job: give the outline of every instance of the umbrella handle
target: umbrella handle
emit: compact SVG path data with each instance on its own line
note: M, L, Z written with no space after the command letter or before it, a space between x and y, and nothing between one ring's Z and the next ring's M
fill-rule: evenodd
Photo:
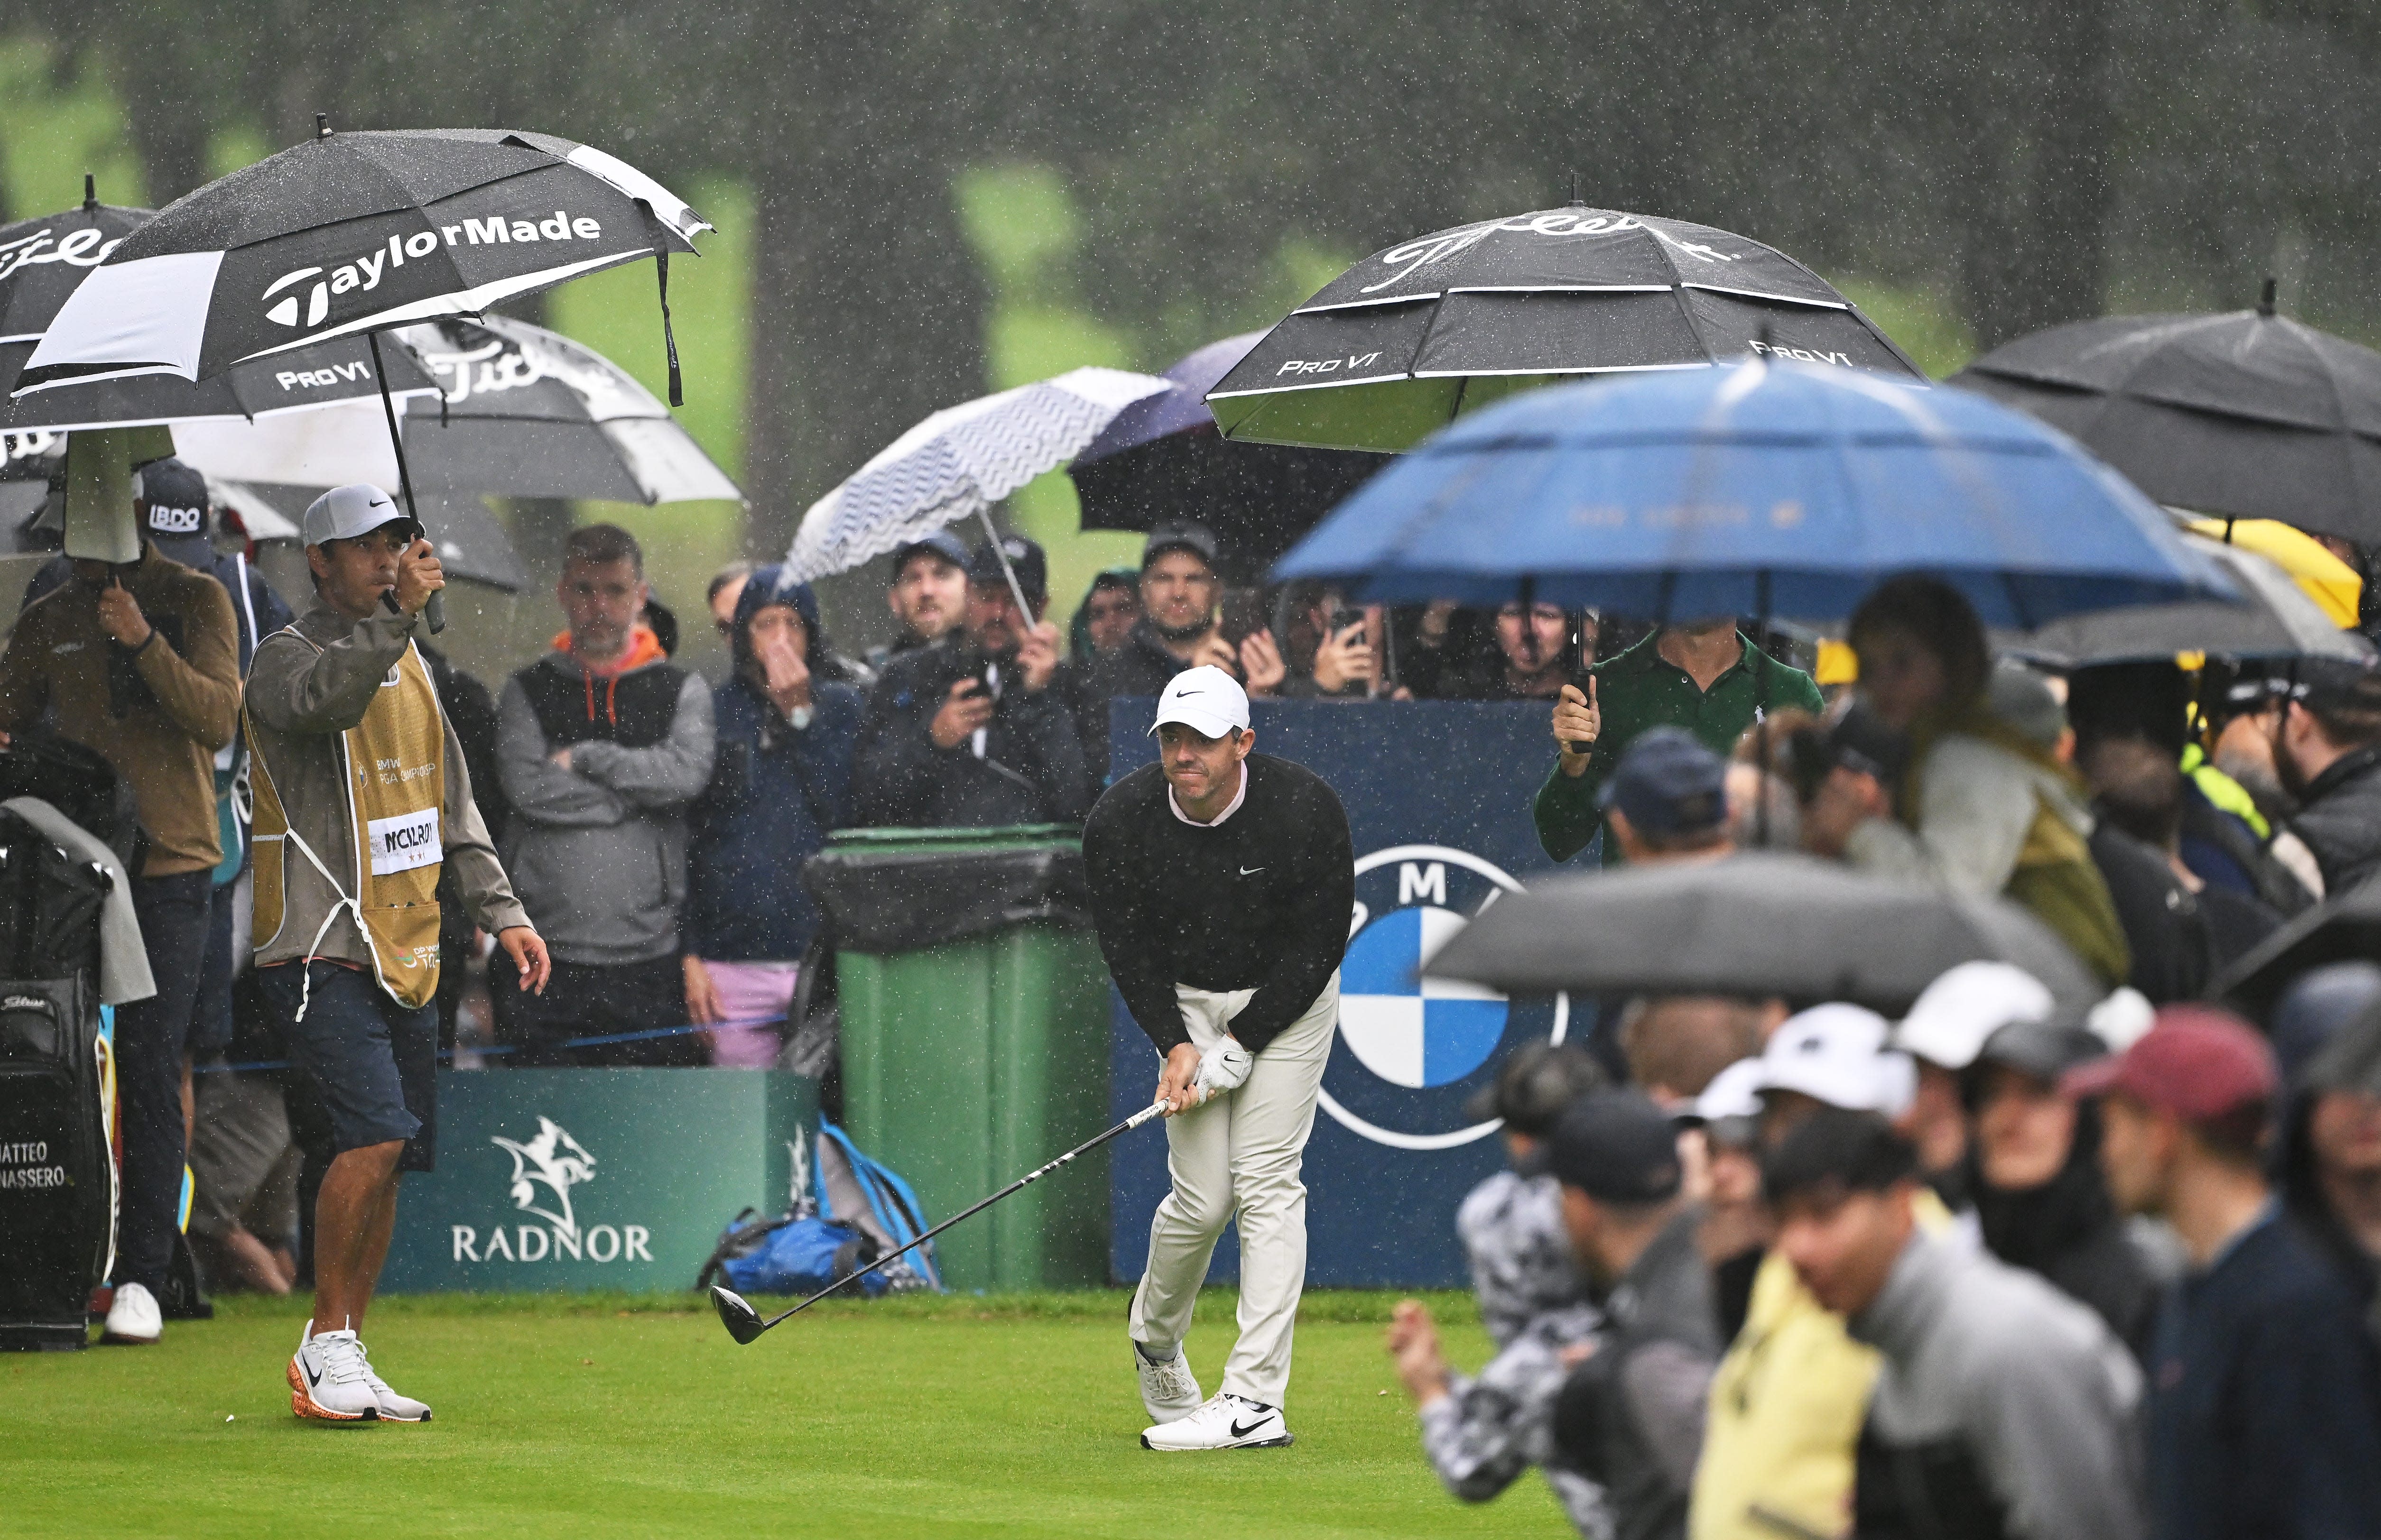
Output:
M401 435L386 378L378 334L376 331L366 333L393 451L397 466L407 515L419 530L421 527L417 511ZM421 614L432 635L444 632L446 622L442 593L433 591Z
M977 514L984 527L989 546L998 562L1020 614L1029 628L1039 623L1038 619L1028 603L1018 578L1001 545L999 537L989 517L988 508L979 507Z

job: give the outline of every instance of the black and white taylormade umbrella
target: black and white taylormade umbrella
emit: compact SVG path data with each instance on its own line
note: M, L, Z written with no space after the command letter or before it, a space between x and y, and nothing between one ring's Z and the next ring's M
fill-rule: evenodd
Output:
M89 379L165 373L198 382L240 364L335 337L461 314L647 255L660 258L666 330L666 256L694 250L690 236L712 227L653 178L601 151L552 136L507 130L447 129L331 133L325 124L320 136L194 190L128 236L68 297L26 366L18 393ZM679 396L672 346L672 399Z
M408 460L422 488L525 496L597 499L646 503L716 499L742 501L740 491L658 400L628 372L600 354L554 332L515 320L490 315L478 321L452 318L409 327L397 333L437 381L439 400L418 403L404 418Z
M787 559L788 581L811 581L853 568L971 515L982 516L990 534L989 505L1082 451L1126 406L1171 388L1166 379L1106 368L1088 367L934 413L910 430L805 513ZM1011 586L1020 612L1032 614L1010 573Z
M151 210L101 205L87 176L85 200L75 209L0 227L0 435L250 418L375 395L380 379L363 337L335 338L239 366L198 384L167 374L89 381L14 399L23 367L76 287L128 238L157 218ZM389 352L390 392L397 397L435 391L436 384L403 349Z
M1923 378L1922 370L1846 298L1804 265L1761 243L1709 226L1574 205L1452 227L1380 251L1355 265L1276 325L1205 397L1227 439L1400 453L1465 411L1564 376L1703 367L1752 352Z

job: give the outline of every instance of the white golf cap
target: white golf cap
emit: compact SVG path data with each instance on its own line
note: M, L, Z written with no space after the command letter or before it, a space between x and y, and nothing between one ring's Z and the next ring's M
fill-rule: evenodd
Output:
M1739 1060L1719 1072L1692 1104L1693 1115L1707 1123L1723 1120L1758 1117L1763 1110L1759 1093L1764 1086L1766 1066L1760 1057Z
M394 521L418 529L419 526L380 487L360 483L335 488L316 499L304 513L301 528L303 544L312 546L334 540L353 539Z
M1951 967L1925 988L1895 1031L1894 1047L1948 1071L1960 1071L1972 1064L1993 1034L2008 1025L2045 1023L2056 1007L2050 990L2034 976L2009 963L1975 960Z
M1164 689L1150 733L1170 722L1183 723L1208 739L1221 738L1230 731L1250 729L1250 702L1242 686L1230 673L1215 665L1202 665L1176 674Z
M1916 1096L1916 1069L1908 1055L1886 1048L1889 1026L1883 1016L1857 1005L1838 1002L1819 1005L1788 1019L1769 1040L1763 1055L1762 1091L1792 1090L1836 1108L1897 1116L1907 1110Z

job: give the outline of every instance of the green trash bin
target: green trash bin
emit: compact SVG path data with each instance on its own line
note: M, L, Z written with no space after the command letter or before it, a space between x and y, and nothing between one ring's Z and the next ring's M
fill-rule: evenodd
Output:
M1110 1029L1106 976L1088 915L1079 833L1069 826L1028 826L990 830L868 830L839 832L806 865L801 879L827 913L836 949L846 1124L861 1148L909 1179L933 1223L949 1216L1106 1126ZM1012 1291L1098 1287L1107 1279L1108 1174L1105 1149L1021 1193L935 1242L943 1279L953 1289Z

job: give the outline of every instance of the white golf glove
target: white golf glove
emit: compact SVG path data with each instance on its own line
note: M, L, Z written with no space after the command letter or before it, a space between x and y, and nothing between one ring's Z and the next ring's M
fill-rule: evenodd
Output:
M1218 1094L1237 1089L1247 1080L1253 1064L1253 1055L1234 1038L1227 1036L1203 1051L1192 1085L1202 1103Z

